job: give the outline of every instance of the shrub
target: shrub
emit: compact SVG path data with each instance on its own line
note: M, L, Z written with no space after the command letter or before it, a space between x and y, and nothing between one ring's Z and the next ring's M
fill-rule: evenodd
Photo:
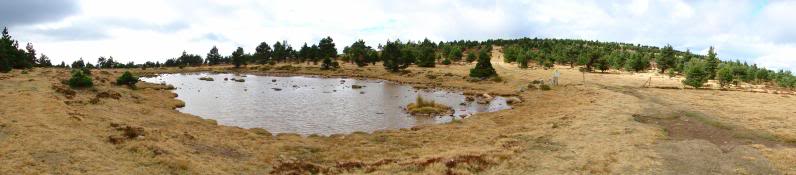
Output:
M323 70L327 70L339 68L339 64L337 61L333 61L331 58L326 58L322 60L321 69Z
M725 64L720 67L716 74L716 79L719 80L721 87L724 87L732 83L734 77L731 71L732 71L730 66Z
M543 84L544 85L540 85L540 89L545 91L550 90L551 90L551 87L549 85Z
M442 62L443 65L450 65L451 64L451 60L449 58L445 58Z
M682 83L696 88L700 88L704 83L706 83L709 78L709 75L705 69L705 63L701 61L695 60L691 60L693 61L689 62L686 68L686 78Z
M83 67L84 68L79 68L80 71L84 74L88 76L92 75L92 74L89 68Z
M68 85L73 88L91 87L93 84L91 77L87 75L82 71L78 70L73 70L72 72L72 76L68 81Z
M478 61L474 68L470 69L470 72L469 77L486 78L498 75L497 74L495 70L492 66L490 61L490 57L486 50L482 50L479 56Z
M117 78L116 84L119 85L126 85L130 87L135 87L135 85L139 80L139 78L135 76L132 75L129 71L125 71L121 76Z

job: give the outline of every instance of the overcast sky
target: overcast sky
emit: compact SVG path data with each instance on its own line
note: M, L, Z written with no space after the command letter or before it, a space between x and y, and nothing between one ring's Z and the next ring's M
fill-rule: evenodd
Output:
M796 69L796 1L685 1L675 0L601 1L567 1L563 0L517 1L392 0L378 1L311 1L293 0L271 1L245 0L134 0L0 0L0 25L8 26L13 36L22 43L32 42L39 53L45 53L56 62L65 61L70 62L81 57L94 63L99 56L113 56L116 60L124 62L130 61L163 60L178 56L183 50L204 56L215 44L223 54L229 54L239 45L249 52L263 40L271 44L285 39L296 49L304 43L316 43L321 37L332 36L339 49L358 39L363 39L372 47L389 39L420 40L427 37L432 40L483 40L491 38L517 38L522 37L565 38L636 43L658 46L670 44L679 50L691 49L695 53L705 54L710 45L716 46L720 58L727 60L739 59L774 69Z

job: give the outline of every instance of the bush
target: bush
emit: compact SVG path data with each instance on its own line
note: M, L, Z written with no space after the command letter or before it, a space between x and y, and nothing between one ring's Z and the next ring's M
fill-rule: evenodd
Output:
M495 70L492 66L490 61L490 57L486 51L483 49L480 53L477 64L474 68L470 69L470 72L469 77L486 78L498 75L497 74Z
M122 76L118 77L116 83L118 85L126 85L130 87L135 87L135 85L139 80L139 78L135 76L132 75L129 71L125 71Z
M721 66L716 75L716 79L718 79L721 86L722 87L724 87L728 85L733 82L734 77L731 71L732 71L730 66L725 64Z
M551 90L551 87L549 85L543 84L544 85L540 85L540 89L545 91L550 90Z
M79 70L73 70L72 72L72 76L68 81L68 85L73 88L93 87L93 83L91 77L85 74L83 71Z
M83 67L84 68L79 68L80 71L84 74L88 76L92 75L92 74L89 68Z
M442 62L443 65L450 65L451 64L451 60L449 58L445 58Z
M336 61L334 61L330 58L326 58L322 61L321 68L323 70L327 70L339 68L339 63Z
M696 88L700 88L703 84L707 82L709 78L709 74L706 72L705 67L705 63L701 61L695 60L691 60L693 61L689 62L686 68L686 78L682 83Z

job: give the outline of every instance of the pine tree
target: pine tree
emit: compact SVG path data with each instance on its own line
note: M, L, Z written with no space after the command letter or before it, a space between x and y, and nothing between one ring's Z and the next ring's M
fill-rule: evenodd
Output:
M329 37L321 39L318 45L320 54L320 58L333 58L337 56L337 50L335 47L335 45L331 37Z
M707 73L708 80L709 79L713 79L716 77L716 73L718 68L719 61L720 62L714 50L714 47L711 46L708 53L706 62L705 66L705 70Z
M399 40L394 42L387 41L387 43L383 46L381 59L382 57L384 68L391 72L397 72L401 70L406 69L412 62L410 57L403 55L401 42Z
M660 71L660 73L664 73L667 69L675 67L675 54L674 50L672 46L667 44L661 51L661 57L656 60L656 62Z
M700 88L703 84L707 82L709 78L709 74L706 70L706 63L703 62L698 60L691 60L686 66L686 78L687 79L683 80L683 84L691 86L696 88Z
M434 47L433 43L428 40L429 39L424 39L424 40L417 49L417 66L422 67L435 67Z
M232 54L231 58L235 68L237 68L241 67L242 64L245 64L244 51L242 47L238 47Z
M719 83L721 87L724 87L728 85L733 81L732 68L731 69L732 66L728 64L722 64L719 69L716 73L716 79L719 80Z
M272 55L272 51L270 46L265 42L261 42L255 49L254 57L256 62L262 64L266 64L269 60Z
M349 49L347 55L348 56L349 56L358 67L361 67L366 66L369 60L367 59L369 51L370 51L370 47L366 46L364 41L363 40L359 40L355 42L349 47Z
M488 49L483 49L479 52L478 61L474 68L470 69L469 77L482 78L486 78L494 76L498 75L497 74L495 70L492 66L490 61L491 57L487 50Z
M213 46L210 50L208 54L206 56L206 61L208 65L216 65L221 63L222 61L222 57L219 53L218 48L215 46Z

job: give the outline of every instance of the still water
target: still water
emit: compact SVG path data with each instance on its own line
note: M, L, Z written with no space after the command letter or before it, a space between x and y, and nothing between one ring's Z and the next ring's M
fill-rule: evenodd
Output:
M314 134L327 135L341 133L349 133L358 131L369 132L386 129L406 128L418 125L443 123L479 112L490 112L510 108L503 97L498 97L486 104L479 104L474 101L468 103L461 92L438 89L416 89L410 86L383 80L343 78L324 78L308 76L293 76L289 77L227 74L193 73L191 74L163 74L155 77L141 78L145 82L170 84L176 87L177 98L185 102L186 106L177 110L204 118L216 120L219 124L247 128L263 128L273 133L296 133L304 135ZM409 103L415 102L417 95L450 106L456 111L452 116L414 117L408 114L404 109ZM212 77L214 81L198 80L202 77ZM232 78L245 80L245 82L234 82ZM352 85L359 85L363 88L352 88ZM225 78L231 79L225 82Z

